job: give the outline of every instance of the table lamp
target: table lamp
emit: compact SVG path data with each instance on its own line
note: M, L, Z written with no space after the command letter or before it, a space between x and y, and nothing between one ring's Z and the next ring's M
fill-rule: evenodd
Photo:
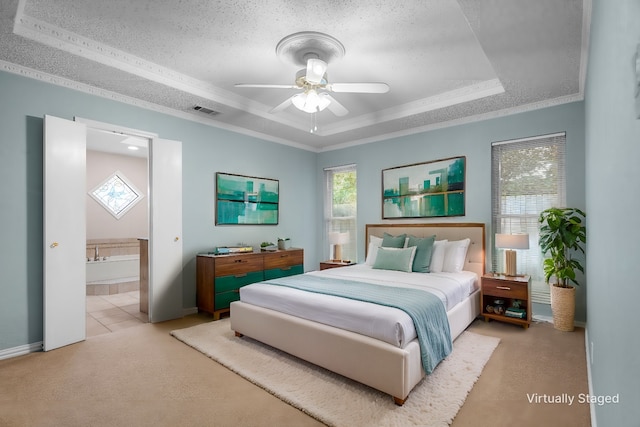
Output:
M517 276L517 268L516 251L513 249L529 249L529 234L495 234L495 244L496 248L506 249L505 252L505 276Z
M329 242L334 245L334 259L342 262L342 245L348 243L350 239L349 232L342 232L344 233L336 232L330 232L329 235Z

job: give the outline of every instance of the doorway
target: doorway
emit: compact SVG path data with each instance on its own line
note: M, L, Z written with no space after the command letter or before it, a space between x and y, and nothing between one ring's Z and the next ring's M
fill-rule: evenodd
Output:
M85 339L86 257L86 149L88 128L137 136L149 139L148 170L149 239L148 244L149 321L158 322L182 317L182 204L175 203L176 197L181 199L182 189L182 142L162 139L153 134L80 118L71 121L45 115L44 126L44 310L43 350L47 351Z
M140 292L141 277L148 277L148 263L140 263L146 248L149 234L148 177L148 155L149 139L127 133L110 131L88 127L86 152L87 192L86 221L87 257L86 336L90 337L141 325L148 322L148 292Z

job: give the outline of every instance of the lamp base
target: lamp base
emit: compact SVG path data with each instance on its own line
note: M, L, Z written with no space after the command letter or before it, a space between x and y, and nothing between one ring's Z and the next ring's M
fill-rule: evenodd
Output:
M335 244L334 247L334 257L332 257L336 260L342 260L342 245L338 244Z
M516 251L512 250L505 250L505 276L517 276L517 258Z

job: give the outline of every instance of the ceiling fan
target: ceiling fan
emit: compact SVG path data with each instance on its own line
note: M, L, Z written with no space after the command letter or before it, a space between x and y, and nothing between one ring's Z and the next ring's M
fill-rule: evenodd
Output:
M385 83L372 82L368 83L330 83L327 76L328 60L343 56L345 52L343 45L336 39L326 34L314 32L300 32L286 37L279 42L276 48L276 54L289 60L298 66L307 66L296 73L295 84L258 84L238 83L235 87L256 88L289 89L299 89L303 91L288 98L269 112L276 113L283 110L293 104L296 108L307 113L318 113L326 108L337 116L345 116L349 111L329 93L385 93L389 91L389 86Z

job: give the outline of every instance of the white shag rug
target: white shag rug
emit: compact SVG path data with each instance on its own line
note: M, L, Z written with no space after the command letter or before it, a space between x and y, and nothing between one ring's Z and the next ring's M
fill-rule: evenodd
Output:
M446 426L450 425L498 344L500 339L464 331L454 342L454 350L434 371L416 386L403 406L396 406L391 396L336 374L246 337L238 338L230 328L229 319L224 319L170 332L173 336L208 356L219 363L286 402L324 423L331 426Z

